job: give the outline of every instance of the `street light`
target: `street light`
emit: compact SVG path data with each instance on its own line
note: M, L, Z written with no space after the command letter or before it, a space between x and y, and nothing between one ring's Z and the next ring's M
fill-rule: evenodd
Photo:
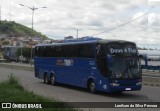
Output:
M0 22L1 20L1 4L0 6Z
M34 15L34 11L41 8L48 8L46 7L36 7L36 9L33 5L33 7L29 7L22 4L18 4L21 6L26 7L32 10L32 35L34 38L33 29L33 21ZM31 46L31 61L32 59L32 44Z

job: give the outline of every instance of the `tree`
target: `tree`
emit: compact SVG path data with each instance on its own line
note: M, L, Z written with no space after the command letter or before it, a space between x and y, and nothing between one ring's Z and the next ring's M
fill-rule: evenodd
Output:
M18 48L17 53L16 53L18 57L21 56L21 52L22 54L22 56L26 58L27 61L25 62L29 61L29 60L31 57L31 48L24 47L22 48ZM32 48L32 57L34 57L34 48Z

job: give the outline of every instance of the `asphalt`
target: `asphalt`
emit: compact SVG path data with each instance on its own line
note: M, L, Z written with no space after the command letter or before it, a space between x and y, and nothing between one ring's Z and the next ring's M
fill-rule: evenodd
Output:
M62 85L60 84L57 86L48 85L43 83L43 80L38 79L34 77L34 72L32 71L19 70L19 69L4 68L0 67L0 82L5 81L11 73L15 76L17 77L21 84L24 88L35 93L39 95L42 95L49 98L54 99L52 98L59 100L67 102L154 102L160 102L160 89L159 87L151 86L143 86L141 91L137 91L125 92L121 94L109 94L101 92L100 92L97 94L93 94L89 93L86 89L79 88L66 85ZM92 109L87 109L87 111L129 111L127 110L133 111L159 111L159 109L157 108L150 108L146 109L140 108L115 108L117 109L111 108L90 108Z

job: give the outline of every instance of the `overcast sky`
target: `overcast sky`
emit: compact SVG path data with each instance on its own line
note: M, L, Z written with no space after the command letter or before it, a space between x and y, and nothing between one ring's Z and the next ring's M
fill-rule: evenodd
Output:
M148 47L159 47L160 41L160 0L0 0L1 12L1 20L10 20L31 27L31 20L32 10L26 7L23 7L18 4L26 5L26 6L38 8L39 7L48 7L46 8L40 8L37 10L35 10L34 17L34 29L39 32L48 36L54 39L62 39L67 36L72 36L76 38L76 29L79 29L79 37L90 36L94 35L94 36L106 39L123 39L135 42L140 45L147 44ZM111 31L106 31L135 19L145 14L145 13L149 13L146 15L129 24ZM107 32L96 35L96 34L105 31Z

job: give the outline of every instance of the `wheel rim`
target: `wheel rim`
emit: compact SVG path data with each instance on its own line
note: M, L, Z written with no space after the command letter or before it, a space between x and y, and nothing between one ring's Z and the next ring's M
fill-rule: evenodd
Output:
M55 83L55 77L53 75L51 78L51 84L54 85Z
M91 92L95 92L95 84L96 83L92 82L90 84L90 90Z

